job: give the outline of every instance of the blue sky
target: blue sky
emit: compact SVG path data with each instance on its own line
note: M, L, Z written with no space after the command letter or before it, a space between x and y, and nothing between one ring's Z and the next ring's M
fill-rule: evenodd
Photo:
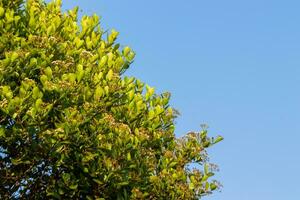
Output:
M81 14L89 14L96 13L102 17L102 28L107 29L114 28L120 32L119 42L124 45L129 45L136 51L137 57L127 75L132 75L157 88L157 92L168 91L172 92L172 105L180 111L181 115L177 120L176 135L181 135L191 130L199 130L202 123L208 123L211 135L223 134L225 140L210 150L211 160L221 166L217 177L224 186L222 191L204 199L213 200L298 200L300 195L299 185L300 173L300 149L299 145L300 135L300 55L300 1L258 0L247 1L233 0L190 0L186 1L172 0L154 0L150 1L132 0L64 0L64 9L79 5L82 10Z

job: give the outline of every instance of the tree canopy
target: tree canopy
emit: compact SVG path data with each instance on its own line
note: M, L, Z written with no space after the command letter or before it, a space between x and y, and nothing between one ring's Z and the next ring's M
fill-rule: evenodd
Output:
M124 73L134 60L135 54L131 48L117 43L118 31L112 30L108 33L101 29L98 15L84 16L79 22L77 18L78 7L62 13L60 0L47 3L37 0L0 0L0 199L171 199L198 199L219 188L217 181L211 179L216 169L215 165L209 163L206 149L220 141L223 137L210 138L207 134L207 129L203 129L198 132L191 132L182 137L176 137L174 122L178 112L169 105L170 93L157 94L153 88L133 77L127 77Z

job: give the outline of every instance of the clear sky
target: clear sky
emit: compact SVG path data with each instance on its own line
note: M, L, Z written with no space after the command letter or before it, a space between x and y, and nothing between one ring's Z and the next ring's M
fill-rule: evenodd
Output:
M217 177L224 186L222 191L204 199L215 200L298 200L300 196L300 143L300 24L300 0L253 0L249 1L233 0L153 0L149 1L135 0L64 0L64 9L79 5L82 10L81 14L89 14L96 13L102 17L102 27L106 29L114 28L120 32L119 43L133 47L137 54L136 60L126 75L132 75L157 88L157 92L168 91L172 92L172 105L180 111L181 115L177 120L176 134L181 135L191 130L200 130L200 124L205 123L209 125L211 135L221 134L226 139L210 150L211 160L221 166Z

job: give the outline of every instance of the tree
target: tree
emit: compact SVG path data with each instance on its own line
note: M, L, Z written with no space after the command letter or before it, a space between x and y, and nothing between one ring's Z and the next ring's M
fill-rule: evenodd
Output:
M0 199L172 199L197 199L212 192L219 187L218 183L210 178L214 175L214 165L208 163L207 148L220 141L223 137L209 138L206 129L196 132L192 132L180 138L176 138L174 132L174 122L177 112L169 106L170 93L156 94L153 88L132 77L127 77L123 74L133 61L135 53L127 46L121 48L116 42L118 31L112 30L107 34L100 28L98 15L84 16L78 25L77 16L78 7L65 13L61 11L61 0L46 3L38 0L29 0L25 2L21 0L0 0L0 137Z

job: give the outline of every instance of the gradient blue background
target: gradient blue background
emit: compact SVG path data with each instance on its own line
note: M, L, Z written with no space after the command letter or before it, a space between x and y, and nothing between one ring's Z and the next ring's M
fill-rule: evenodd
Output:
M217 177L224 186L222 191L204 199L213 200L300 200L300 149L299 145L300 135L300 87L300 1L292 0L279 1L273 0L253 0L249 1L233 0L153 0L149 1L133 0L64 0L63 9L69 9L78 4L82 10L81 15L96 13L102 17L102 28L107 29L114 28L120 32L119 43L133 47L137 54L136 60L127 74L135 76L157 88L157 92L168 91L172 93L172 105L181 111L182 116L177 119L176 135L181 135L191 130L199 130L202 123L208 123L211 135L221 134L225 137L224 141L210 150L211 160L219 165L221 169Z

